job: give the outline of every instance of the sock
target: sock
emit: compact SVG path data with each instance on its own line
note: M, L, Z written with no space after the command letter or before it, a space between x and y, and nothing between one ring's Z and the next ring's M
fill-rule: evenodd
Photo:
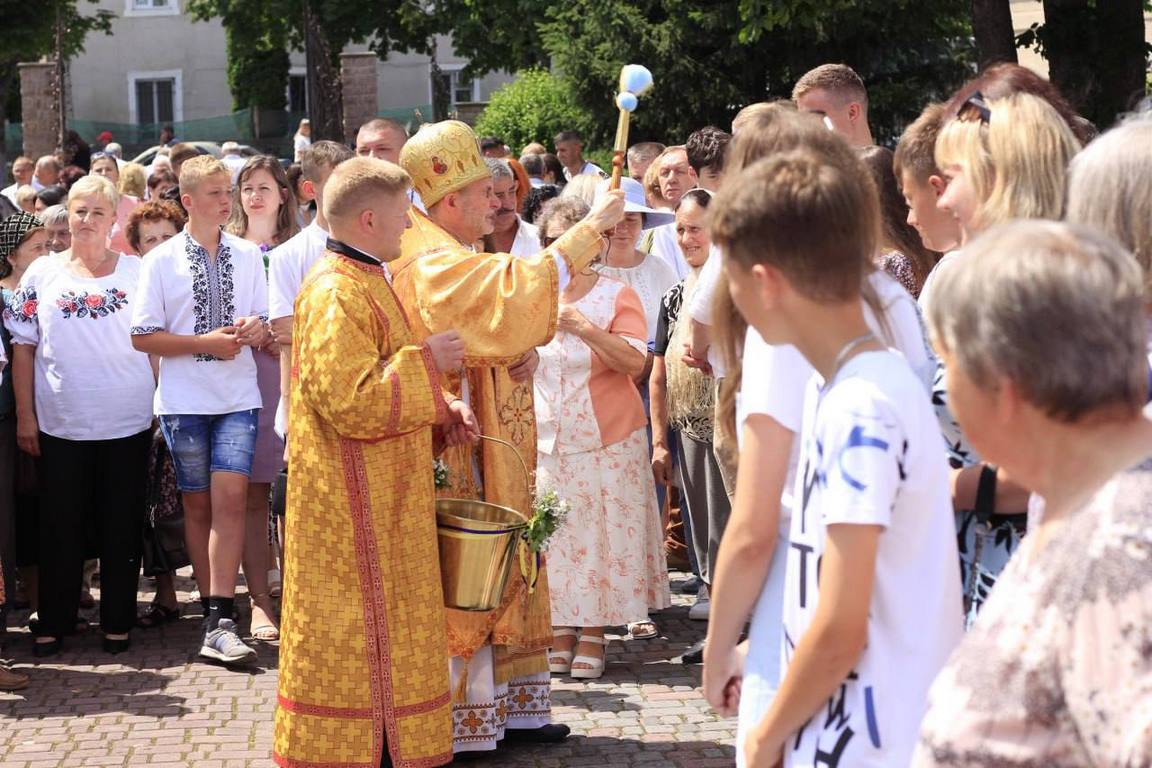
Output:
M234 607L234 597L223 597L213 596L209 598L209 612L208 616L209 622L209 629L216 629L222 619L232 620Z
M209 629L209 613L210 615L209 604L210 598L203 594L200 599L202 610L202 629L205 634Z

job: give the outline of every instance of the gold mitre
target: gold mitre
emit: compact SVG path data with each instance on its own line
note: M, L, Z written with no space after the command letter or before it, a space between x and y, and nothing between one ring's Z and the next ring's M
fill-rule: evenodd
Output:
M469 125L455 120L446 120L435 123L425 124L407 142L400 152L400 164L411 177L415 188L426 207L433 206L449 193L457 191L480 179L491 177L491 172L481 155L477 138Z

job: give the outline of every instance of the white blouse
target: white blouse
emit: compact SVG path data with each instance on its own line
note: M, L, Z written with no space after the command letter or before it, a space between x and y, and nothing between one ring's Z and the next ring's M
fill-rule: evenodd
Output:
M129 332L131 311L139 301L140 257L120 254L114 272L100 279L74 275L67 258L54 255L38 259L29 266L11 303L4 311L4 322L15 343L35 347L34 389L36 414L41 432L67 440L108 440L130 436L148 429L152 418L153 374L147 355L133 349Z
M146 335L162 331L183 336L202 335L235 323L240 318L256 316L268 321L268 290L262 253L257 245L223 232L214 260L205 247L195 241L186 230L155 248L146 257L140 283L141 299L133 309L131 335ZM162 357L154 411L159 415L217 415L261 408L262 401L257 384L256 365L250 348L242 346L239 354L230 361L203 354Z

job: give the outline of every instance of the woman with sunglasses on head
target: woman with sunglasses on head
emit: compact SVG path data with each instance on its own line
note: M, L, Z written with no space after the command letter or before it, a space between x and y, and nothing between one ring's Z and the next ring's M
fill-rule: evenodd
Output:
M279 640L279 631L275 622L269 573L274 562L270 542L270 486L284 465L284 442L274 431L274 420L279 398L279 346L271 340L262 348L253 350L257 368L257 379L263 402L258 418L257 437L248 493L243 569L252 604L251 634L254 639L269 642ZM226 231L258 244L264 253L266 267L269 250L285 242L298 232L296 199L284 170L276 158L263 155L250 158L237 175L231 219L225 227Z

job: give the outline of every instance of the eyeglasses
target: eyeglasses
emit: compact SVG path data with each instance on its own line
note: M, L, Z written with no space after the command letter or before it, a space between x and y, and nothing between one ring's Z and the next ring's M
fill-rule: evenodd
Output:
M975 91L961 106L957 112L957 119L964 121L978 121L984 124L989 124L991 117L991 110L984 96L980 91Z

